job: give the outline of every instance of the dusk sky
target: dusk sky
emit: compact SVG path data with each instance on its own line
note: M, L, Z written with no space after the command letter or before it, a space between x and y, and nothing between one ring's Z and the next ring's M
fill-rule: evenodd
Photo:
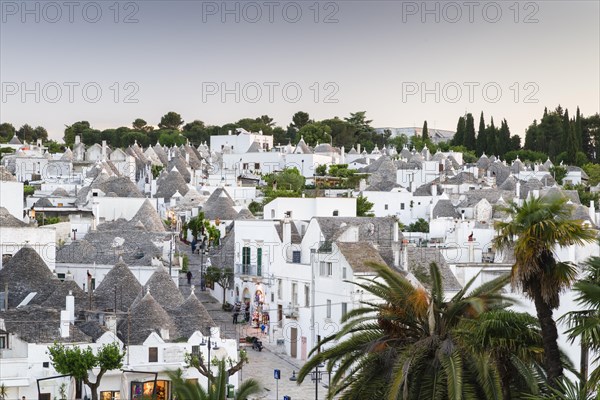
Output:
M394 1L202 2L198 1L76 2L72 10L62 2L2 2L0 37L1 122L10 122L17 128L26 123L45 126L53 139L62 138L64 125L86 119L97 129L129 125L138 116L155 125L167 111L178 111L187 123L197 118L208 124L221 124L268 113L278 125L287 126L296 110L307 111L313 119L348 116L350 112L366 110L375 127L421 126L426 119L430 128L455 130L457 118L466 111L499 121L506 117L513 134L521 134L534 118L540 119L545 106L554 109L559 103L573 114L578 104L584 116L600 111L600 1L482 2L406 2Z

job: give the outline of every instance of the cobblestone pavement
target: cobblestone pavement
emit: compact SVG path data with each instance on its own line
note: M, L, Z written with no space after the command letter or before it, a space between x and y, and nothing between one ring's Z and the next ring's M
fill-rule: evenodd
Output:
M234 325L231 312L222 311L220 302L211 296L209 292L200 290L200 257L196 254L192 255L190 246L180 242L177 245L179 251L188 255L189 261L189 268L193 275L192 283L195 287L195 294L205 307L213 319L220 328L222 337L239 340L240 337L253 336L261 337L264 347L261 352L253 350L249 346L247 351L249 362L242 370L240 376L241 380L252 378L256 379L265 390L255 399L268 400L282 400L285 394L293 400L310 400L315 399L315 385L308 377L302 385L288 379L302 367L302 361L296 360L286 355L283 345L277 345L276 339L271 335L261 335L260 330L244 323ZM191 289L184 274L180 274L179 286L183 295L187 297ZM326 388L320 383L318 389L318 399L325 399ZM274 369L279 369L281 379L277 383L274 378ZM327 382L327 375L323 375L323 382Z

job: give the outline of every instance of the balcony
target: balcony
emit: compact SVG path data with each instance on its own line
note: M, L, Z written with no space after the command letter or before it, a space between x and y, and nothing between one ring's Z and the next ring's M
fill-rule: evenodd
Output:
M262 274L263 266L255 264L236 264L235 270L235 274L237 275L248 276L253 276L262 277Z

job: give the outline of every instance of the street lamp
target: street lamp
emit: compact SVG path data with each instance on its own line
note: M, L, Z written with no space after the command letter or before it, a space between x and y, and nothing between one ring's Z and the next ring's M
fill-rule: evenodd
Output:
M210 383L211 375L211 358L210 356L211 352L211 348L214 350L218 350L219 348L215 339L214 343L214 347L212 347L211 340L211 336L208 337L208 342L205 341L204 336L201 343L199 345L204 346L208 345L208 359L207 363L208 365L209 385L209 389L210 391L211 381Z
M77 230L75 227L73 230L72 228L73 237L74 242L76 240L76 236Z

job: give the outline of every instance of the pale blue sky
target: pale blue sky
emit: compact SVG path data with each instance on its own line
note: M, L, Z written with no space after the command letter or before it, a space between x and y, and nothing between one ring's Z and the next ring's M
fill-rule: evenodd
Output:
M19 126L25 123L47 127L52 137L60 138L65 125L85 118L98 129L127 125L138 116L155 125L166 111L178 111L187 122L198 118L212 125L268 113L281 126L287 125L294 111L305 110L316 120L366 109L375 126L420 126L426 118L430 127L454 130L458 116L466 110L478 114L483 109L487 120L507 118L513 133L522 134L533 118L539 118L545 106L554 107L559 103L573 112L578 104L585 115L600 111L600 6L598 1L558 1L477 3L471 23L465 3L427 2L429 8L439 7L421 21L423 2L365 1L317 2L273 2L273 23L269 19L268 2L238 2L162 1L120 2L116 24L114 1L82 2L73 10L73 23L69 19L69 10L63 7L59 19L55 10L43 3L26 2L34 13L22 15L22 2L2 2L0 35L0 78L2 85L0 120ZM233 87L239 82L239 103L230 93L222 103L220 93L203 96L203 87ZM239 22L230 13L222 23L220 12L225 8L235 9L237 3ZM447 21L457 16L452 4L460 4L462 15L455 24ZM23 85L41 96L37 104L34 93L21 98ZM422 101L420 92L423 85L433 91ZM69 103L69 84L74 81L73 101ZM102 89L102 96L93 104L96 87ZM292 102L297 87L303 91L297 102ZM473 82L473 100L469 100L469 85L464 82ZM96 18L96 3L102 12L96 23L89 22ZM262 16L254 23L256 7L261 8ZM493 22L498 4L503 15ZM57 85L63 94L54 104ZM497 102L493 102L498 87L503 91ZM303 14L292 24L298 7ZM136 23L122 23L128 14ZM81 90L86 83L88 87L87 100ZM526 94L539 103L524 102ZM274 88L272 103L269 98L269 85ZM482 90L486 83L489 90L487 100ZM262 89L262 96L257 98L256 85ZM287 99L281 90L288 83ZM335 23L323 23L327 15ZM527 17L538 22L523 23ZM419 93L405 92L416 87ZM315 8L320 12L315 23Z

